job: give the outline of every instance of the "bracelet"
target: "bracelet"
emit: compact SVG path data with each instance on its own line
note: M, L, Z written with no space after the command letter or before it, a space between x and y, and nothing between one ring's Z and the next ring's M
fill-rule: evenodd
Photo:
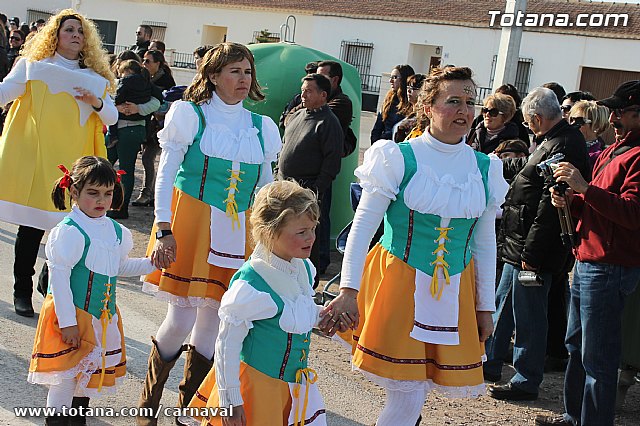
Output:
M94 106L91 107L95 110L93 111L99 112L101 111L104 105L104 101L100 98L99 98L101 102L101 103L100 107L97 108Z

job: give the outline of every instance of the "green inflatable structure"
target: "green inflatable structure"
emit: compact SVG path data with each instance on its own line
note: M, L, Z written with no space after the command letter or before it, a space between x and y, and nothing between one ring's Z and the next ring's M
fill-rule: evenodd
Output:
M269 116L277 123L283 110L294 95L300 93L301 81L305 74L304 67L310 61L331 60L340 62L343 69L342 90L351 100L353 104L353 120L350 126L356 136L359 136L361 108L361 80L358 70L353 66L332 56L317 50L290 43L281 42L254 44L248 46L255 58L257 78L267 98L260 102L246 101L245 105L250 111ZM341 171L332 186L331 231L332 240L353 219L353 212L350 206L349 186L355 179L352 171L357 167L359 149L357 148L352 154L342 159Z

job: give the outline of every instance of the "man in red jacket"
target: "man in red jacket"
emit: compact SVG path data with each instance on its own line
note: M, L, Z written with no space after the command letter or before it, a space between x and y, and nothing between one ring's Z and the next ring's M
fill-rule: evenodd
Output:
M621 85L612 96L597 102L610 108L610 122L615 131L616 142L604 150L596 161L592 180L589 184L571 164L562 162L553 177L568 184L567 197L573 215L578 219L579 244L575 250L576 264L574 269L566 343L570 356L565 377L564 397L565 413L562 417L537 416L536 425L593 425L606 426L614 424L617 374L621 350L621 318L626 296L633 292L640 278L640 81L630 81ZM565 207L565 200L552 188L552 203L557 207Z

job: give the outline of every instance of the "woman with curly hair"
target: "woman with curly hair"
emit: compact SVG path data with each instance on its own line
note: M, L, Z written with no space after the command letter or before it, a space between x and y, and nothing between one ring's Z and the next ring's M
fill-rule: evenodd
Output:
M247 238L247 223L254 196L258 189L273 180L271 163L275 161L282 145L278 129L271 118L253 113L244 108L243 102L247 97L255 101L265 99L255 74L254 56L241 44L225 42L217 45L206 53L193 82L184 93L183 100L174 102L166 116L164 127L157 135L162 149L155 189L155 222L147 251L163 270L145 276L142 290L168 302L167 314L153 341L139 407L157 410L169 372L183 351L187 351L183 379L179 386L179 405L186 407L213 364L214 346L218 334L220 301L236 271L243 265L251 250ZM156 425L157 419L138 416L137 425ZM182 344L190 333L189 345Z
M69 211L59 212L52 203L49 192L51 184L59 177L58 164L70 164L85 155L106 156L102 125L112 125L117 119L117 111L108 93L115 91L115 81L102 46L100 37L94 23L71 9L67 9L50 18L43 28L26 42L22 49L22 56L15 64L12 70L0 85L0 105L14 101L9 111L0 141L0 179L4 182L15 182L15 185L3 185L0 191L0 220L19 225L15 247L14 280L14 304L17 315L34 316L32 301L34 267L40 243L45 231L54 227Z

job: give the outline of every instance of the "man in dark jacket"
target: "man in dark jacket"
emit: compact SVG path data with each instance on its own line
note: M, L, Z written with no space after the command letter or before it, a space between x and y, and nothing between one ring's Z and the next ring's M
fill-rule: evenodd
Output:
M488 395L496 399L517 400L535 400L538 395L538 388L543 378L544 360L546 347L548 294L552 283L552 276L566 270L566 263L570 255L570 249L564 246L560 236L561 230L557 209L551 205L551 195L548 189L554 182L551 176L545 178L538 173L537 165L558 153L564 154L564 161L574 164L585 176L588 170L586 145L582 134L563 119L556 95L547 88L536 88L523 100L522 111L528 126L541 142L529 158L505 163L505 178L509 179L515 174L505 201L499 237L501 244L501 257L505 264L496 296L497 309L494 318L495 331L493 337L486 343L488 360L484 365L485 379L492 381L499 381L503 363L514 328L516 333L513 357L513 363L516 373L507 385L494 385L489 387ZM528 282L519 275L522 270L535 272L534 280ZM521 166L525 163L516 175L517 165Z
M283 147L279 157L278 167L280 178L293 178L303 186L312 189L317 192L321 210L320 222L316 230L316 241L313 246L310 259L321 274L321 265L319 251L322 244L328 245L328 209L323 208L325 203L330 203L330 190L332 182L340 171L344 138L339 121L326 103L331 90L329 81L325 76L318 74L310 74L303 78L302 91L301 95L303 108L290 115L285 129Z
M595 163L592 181L588 183L581 171L567 163L562 163L554 174L558 181L565 181L571 189L566 192L573 216L578 218L578 233L581 239L575 251L577 262L574 269L566 344L570 357L566 372L564 396L565 414L560 417L539 416L535 423L541 425L586 425L613 426L615 417L616 382L621 351L621 319L625 300L635 289L640 278L640 80L623 83L611 97L597 102L611 109L609 121L614 127L616 142L604 150ZM554 190L553 204L561 207L567 204Z
M153 33L151 26L147 25L140 25L136 31L136 43L129 49L137 54L142 59L144 55L149 49L150 44Z

